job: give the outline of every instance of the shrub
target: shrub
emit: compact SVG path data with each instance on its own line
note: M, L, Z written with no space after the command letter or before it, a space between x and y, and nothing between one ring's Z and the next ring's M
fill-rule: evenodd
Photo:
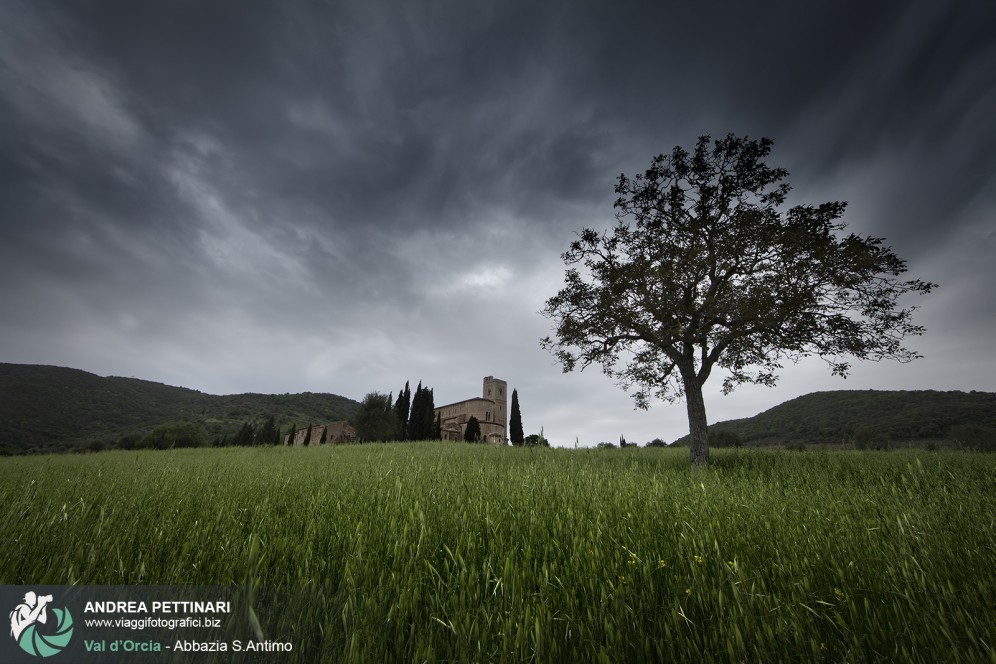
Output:
M853 436L853 441L855 448L860 450L871 449L888 449L888 442L883 432L873 427L866 425L861 425L855 428Z
M948 437L966 448L978 451L982 451L991 452L996 451L996 429L990 427L977 424L962 424L951 427L948 433Z
M143 436L133 433L124 435L118 440L116 447L125 450L134 450Z
M727 429L720 429L709 432L709 440L710 446L719 448L724 447L741 447L742 443L741 436L735 431Z
M107 449L107 445L103 441L99 440L93 440L86 444L83 451L90 452L99 452Z
M534 446L549 447L549 441L541 434L532 434L525 437L524 440L525 445L530 447Z
M136 443L136 449L145 449L149 448L162 449L201 447L206 446L206 432L200 423L183 421L169 423L159 426Z

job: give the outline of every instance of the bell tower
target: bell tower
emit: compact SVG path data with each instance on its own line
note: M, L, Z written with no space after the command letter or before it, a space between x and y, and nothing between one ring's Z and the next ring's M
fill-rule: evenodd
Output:
M483 398L494 401L495 405L493 419L495 423L506 427L508 418L507 413L507 384L505 380L496 379L492 376L488 376L483 379Z

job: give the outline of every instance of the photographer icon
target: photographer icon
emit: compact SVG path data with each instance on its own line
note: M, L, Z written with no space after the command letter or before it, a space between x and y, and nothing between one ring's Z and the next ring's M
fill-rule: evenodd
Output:
M38 596L32 590L24 595L24 603L20 604L10 613L11 633L15 640L19 641L21 633L28 627L36 622L45 624L47 620L46 605L54 600L52 595Z

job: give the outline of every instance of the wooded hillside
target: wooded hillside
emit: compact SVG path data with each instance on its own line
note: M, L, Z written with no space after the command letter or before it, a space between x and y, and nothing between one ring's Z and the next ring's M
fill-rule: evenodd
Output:
M996 436L996 393L948 391L883 391L865 390L816 392L790 400L750 418L719 422L709 427L710 438L724 439L722 432L731 432L744 444L785 443L842 443L873 447L887 442L945 440L973 438L962 442L971 443L976 439ZM685 444L687 436L677 440L675 444Z
M246 421L258 423L273 415L282 431L292 424L300 427L313 423L352 419L360 405L356 401L335 394L313 393L270 395L252 393L220 396L133 378L101 377L81 370L51 366L0 363L0 454L79 449L89 447L115 447L122 437L140 435L169 422L190 421L202 424L208 438L232 437Z

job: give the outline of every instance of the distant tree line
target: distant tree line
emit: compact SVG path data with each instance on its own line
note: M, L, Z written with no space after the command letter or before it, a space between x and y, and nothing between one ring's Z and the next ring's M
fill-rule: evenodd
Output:
M393 399L393 393L370 392L364 397L356 417L356 429L358 442L416 441L441 439L441 420L435 413L433 388L423 387L421 380L413 394L410 388L410 382L406 381L403 389L399 390L397 398Z
M291 422L314 422L353 421L360 405L358 401L330 393L209 395L192 390L132 378L102 377L69 368L0 363L0 455L15 454L190 446L232 445L244 423L249 422L256 434L271 416L283 434Z
M246 420L230 444L233 446L259 446L278 445L283 441L275 422L275 417L271 415L262 425L256 426ZM216 445L222 446L227 442L223 439L219 442L216 438Z
M280 434L275 422L275 416L271 416L260 425L246 421L235 435L230 438L226 435L210 438L204 425L198 421L179 421L169 422L158 426L146 434L127 434L119 438L115 447L119 449L166 449L189 448L212 446L216 447L231 446L265 446L280 444ZM89 446L89 451L97 451L108 446Z

